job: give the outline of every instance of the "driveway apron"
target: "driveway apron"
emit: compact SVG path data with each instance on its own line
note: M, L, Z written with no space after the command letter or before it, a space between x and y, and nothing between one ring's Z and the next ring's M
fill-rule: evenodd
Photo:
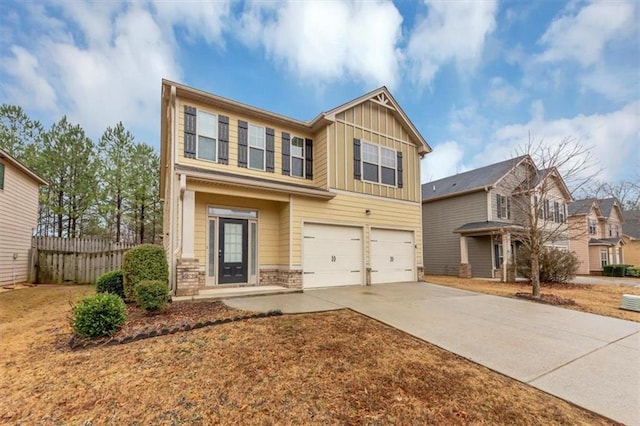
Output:
M329 288L288 295L264 296L224 300L228 305L241 309L259 311L279 309L285 313L322 311L349 308L499 372L617 421L632 425L640 425L640 323L599 316L536 303L483 294L426 283L399 283L364 287L360 286Z

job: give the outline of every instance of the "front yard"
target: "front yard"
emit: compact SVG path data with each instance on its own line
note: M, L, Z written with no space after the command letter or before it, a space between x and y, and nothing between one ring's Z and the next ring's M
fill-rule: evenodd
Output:
M640 295L640 289L621 285L555 284L542 284L541 293L552 294L567 299L575 300L575 305L563 305L562 307L595 314L633 321L640 322L640 313L619 309L621 299L623 294ZM481 279L465 279L452 276L425 276L425 281L436 284L500 296L514 297L516 293L531 293L531 285L526 283L503 283Z
M68 347L70 332L67 320L72 302L94 291L91 286L39 286L0 294L0 340L4 349L0 352L0 424L209 424L213 423L262 424L318 423L323 424L455 424L478 423L503 424L609 424L607 420L365 317L347 310L319 314L289 315L240 321L119 345L72 351Z

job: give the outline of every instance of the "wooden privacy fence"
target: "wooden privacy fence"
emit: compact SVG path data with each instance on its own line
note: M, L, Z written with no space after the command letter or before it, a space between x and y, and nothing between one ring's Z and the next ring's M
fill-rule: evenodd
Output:
M105 240L76 238L42 237L32 237L32 245L30 267L30 277L33 282L40 283L94 283L99 276L107 272L121 268L124 253L129 249L137 245L133 243L117 243Z

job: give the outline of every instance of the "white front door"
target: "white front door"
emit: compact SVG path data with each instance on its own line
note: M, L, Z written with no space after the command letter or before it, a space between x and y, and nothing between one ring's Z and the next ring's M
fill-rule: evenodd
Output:
M303 230L303 288L351 285L358 285L363 283L363 235L362 228L354 227L319 224L305 224Z
M390 230L386 229L372 228L370 239L370 254L371 280L372 284L395 282L407 282L416 280L416 269L414 234L413 231Z

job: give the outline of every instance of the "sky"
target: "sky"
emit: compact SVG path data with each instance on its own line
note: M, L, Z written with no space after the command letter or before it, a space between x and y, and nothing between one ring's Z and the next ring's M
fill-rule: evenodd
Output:
M33 118L48 126L65 114L97 141L106 128L122 121L138 140L159 147L161 79L165 78L303 121L385 84L433 149L422 161L422 183L513 157L531 139L553 145L568 137L588 148L601 169L599 179L610 182L637 177L640 166L640 3L635 1L464 1L260 1L101 1L24 1L2 0L0 16L0 103L19 105Z

